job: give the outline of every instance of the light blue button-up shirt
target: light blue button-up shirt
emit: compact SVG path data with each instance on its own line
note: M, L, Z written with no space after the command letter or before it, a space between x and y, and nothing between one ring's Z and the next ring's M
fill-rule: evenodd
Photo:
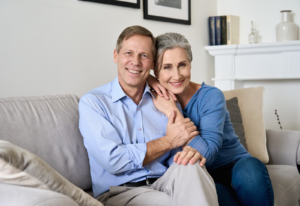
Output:
M150 89L147 83L146 84L142 99L137 106L132 99L125 94L120 85L117 77L114 81L93 90L86 94L80 99L79 106L79 116L80 114L79 126L81 133L84 138L84 144L88 152L93 188L94 196L96 197L109 190L109 186L117 186L129 182L136 182L141 181L147 178L156 178L162 176L173 162L173 157L180 148L170 151L143 167L143 163L147 149L147 142L157 139L165 135L168 118L162 113L157 110L152 102Z

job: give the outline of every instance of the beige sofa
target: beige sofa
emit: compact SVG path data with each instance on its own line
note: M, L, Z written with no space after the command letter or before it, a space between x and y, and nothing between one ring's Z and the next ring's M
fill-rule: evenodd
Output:
M78 96L66 94L64 95L55 95L24 97L0 98L0 140L6 140L31 152L41 158L60 174L72 183L86 192L92 195L91 189L92 185L91 181L88 158L78 126L79 115L78 114ZM300 131L282 131L268 130L263 132L266 136L269 161L267 165L274 189L276 206L294 206L299 205L300 197L300 179L297 167L297 159L300 155L299 145L300 135ZM17 183L9 184L1 182L1 172L4 169L0 167L0 205L11 206L21 205L28 206L39 205L43 206L56 205L78 205L78 203L66 195L51 191L51 189L34 188L32 185L18 186ZM0 161L3 156L0 143Z

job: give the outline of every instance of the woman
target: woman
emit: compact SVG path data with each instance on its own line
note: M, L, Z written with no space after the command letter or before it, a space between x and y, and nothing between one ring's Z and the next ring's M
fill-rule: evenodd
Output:
M274 196L270 178L267 169L263 163L250 155L240 143L237 136L234 131L226 106L224 95L219 89L205 84L198 84L190 81L191 75L191 68L192 54L191 47L185 37L176 33L167 33L157 37L157 54L154 72L159 82L153 77L149 77L148 82L151 87L159 94L166 89L170 92L176 95L177 99L181 106L184 117L190 118L194 123L200 134L189 142L188 145L198 150L206 159L206 167L215 182L218 195L218 200L220 205L274 205ZM167 100L159 96L153 101L156 107L162 112L168 116L175 110L180 115L179 111L176 107L175 102L171 99Z

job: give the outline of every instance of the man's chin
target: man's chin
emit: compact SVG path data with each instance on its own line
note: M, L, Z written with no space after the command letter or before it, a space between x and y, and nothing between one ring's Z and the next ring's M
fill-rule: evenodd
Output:
M142 81L127 81L126 84L130 87L134 88L138 88L142 86L143 85L145 85L146 81L146 80Z

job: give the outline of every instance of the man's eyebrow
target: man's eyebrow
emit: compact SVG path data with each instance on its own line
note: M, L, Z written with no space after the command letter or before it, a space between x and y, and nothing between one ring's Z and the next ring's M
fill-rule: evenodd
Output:
M141 54L146 54L148 55L152 52L149 53L145 51L141 52Z

